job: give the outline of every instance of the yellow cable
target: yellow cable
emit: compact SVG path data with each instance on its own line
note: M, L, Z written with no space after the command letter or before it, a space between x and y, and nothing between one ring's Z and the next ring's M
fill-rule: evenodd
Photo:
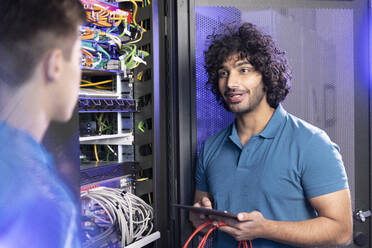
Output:
M137 78L140 82L142 79L142 77L144 73L144 71L141 71L141 72L137 74Z
M95 156L97 163L99 160L98 154L97 151L97 147L95 143L94 146L94 150Z
M136 43L142 40L143 34L140 30L140 38L137 40L128 42L125 44L131 44Z
M133 22L135 26L139 26L138 25L136 21L136 16L138 8L138 6L136 2L137 1L142 2L142 4L144 0L129 0L134 5L135 9L132 16ZM128 2L128 0L120 0L116 0L116 2ZM147 30L143 28L143 25L141 25L141 29L143 29L143 32L147 32ZM141 34L142 36L142 31Z
M138 7L136 1L132 0L128 0L133 4L135 8L134 12L132 16L134 17L132 18L133 20L134 25L137 26L137 24L135 19ZM117 0L117 2L126 2L128 1L122 0ZM140 1L143 2L143 1L144 0Z
M96 88L106 90L110 90L113 88L109 86L93 86Z
M135 180L138 182L145 181L149 180L149 178L142 178Z
M98 127L99 125L98 130L98 132L101 136L102 132L102 128L103 128L101 124L102 123L103 115L105 113L100 113L100 114L97 119L98 121Z
M135 7L135 9L133 15L133 22L136 27L137 25L136 20L135 19L138 7L136 2L134 0L130 0Z
M82 80L80 81L86 84L80 84L80 87L87 87L99 85L106 84L111 82L114 80L108 80L97 82L94 83L86 80Z
M121 49L121 42L120 38L117 37L113 35L106 33L100 32L111 39L118 45L119 49Z
M151 193L148 193L149 203L151 206L152 202L151 197Z

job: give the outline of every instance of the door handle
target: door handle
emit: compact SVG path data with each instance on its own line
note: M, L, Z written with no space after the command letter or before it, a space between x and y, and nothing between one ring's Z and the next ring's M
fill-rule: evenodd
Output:
M362 232L356 232L353 236L353 240L356 245L361 247L366 246L368 242L368 238L366 234ZM364 210L356 210L353 215L354 219L355 219L364 224L371 215L372 214L370 210L362 211Z
M363 233L362 232L359 232L355 233L355 234L353 238L354 244L358 245L356 246L362 246L360 247L367 245L368 241L368 237Z
M370 210L365 211L361 210L357 210L356 212L355 210L354 216L356 219L364 223L365 221L366 223L366 219L372 215L370 214L372 214Z

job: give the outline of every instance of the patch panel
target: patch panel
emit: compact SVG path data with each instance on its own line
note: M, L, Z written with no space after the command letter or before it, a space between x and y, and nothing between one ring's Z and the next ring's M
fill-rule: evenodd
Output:
M85 112L134 112L138 111L137 104L135 100L131 99L113 99L107 98L109 99L86 98L80 97L78 100L78 105L79 111L80 113Z
M107 187L122 188L128 186L132 186L132 180L123 180L123 178L136 178L136 176L139 172L138 163L134 162L122 162L124 163L103 164L103 166L97 167L93 164L83 163L81 166L81 181L80 179L81 190L86 190L90 189L94 187L103 186Z

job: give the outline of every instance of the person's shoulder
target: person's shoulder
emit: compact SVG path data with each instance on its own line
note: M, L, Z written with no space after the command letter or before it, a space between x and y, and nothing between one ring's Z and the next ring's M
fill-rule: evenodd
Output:
M306 147L313 144L319 144L323 143L324 144L335 145L330 139L326 132L320 128L302 119L291 114L288 114L288 117L286 127L286 132L289 137L291 141L302 147Z
M208 149L207 150L217 145L222 143L226 136L230 135L232 126L232 124L231 124L225 128L222 129L215 134L207 138L204 143L204 149Z
M199 154L199 161L204 161L206 164L206 161L210 161L217 153L224 143L226 137L230 135L231 133L232 125L234 124L230 124L229 126L219 131L215 134L209 137L205 140L202 148Z
M301 137L308 138L313 136L317 136L325 132L320 128L311 123L300 118L292 114L288 113L287 126L288 130L294 134L298 135Z

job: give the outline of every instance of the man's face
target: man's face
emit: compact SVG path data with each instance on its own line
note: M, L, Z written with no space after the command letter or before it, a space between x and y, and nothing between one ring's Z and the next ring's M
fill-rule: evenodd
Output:
M62 71L62 75L61 79L63 83L63 85L60 90L60 95L61 103L59 107L61 113L55 118L59 121L66 121L70 119L72 115L72 113L77 101L81 76L80 59L81 61L81 41L77 37L73 44L72 53L70 59L64 58L63 61Z
M239 59L239 54L234 54L228 58L222 65L222 68L218 70L219 81L218 82L220 92L223 97L226 106L228 110L236 114L242 114L251 112L256 109L263 99L266 101L266 94L263 89L264 87L262 80L262 74L254 69L254 67L249 63L248 59Z

